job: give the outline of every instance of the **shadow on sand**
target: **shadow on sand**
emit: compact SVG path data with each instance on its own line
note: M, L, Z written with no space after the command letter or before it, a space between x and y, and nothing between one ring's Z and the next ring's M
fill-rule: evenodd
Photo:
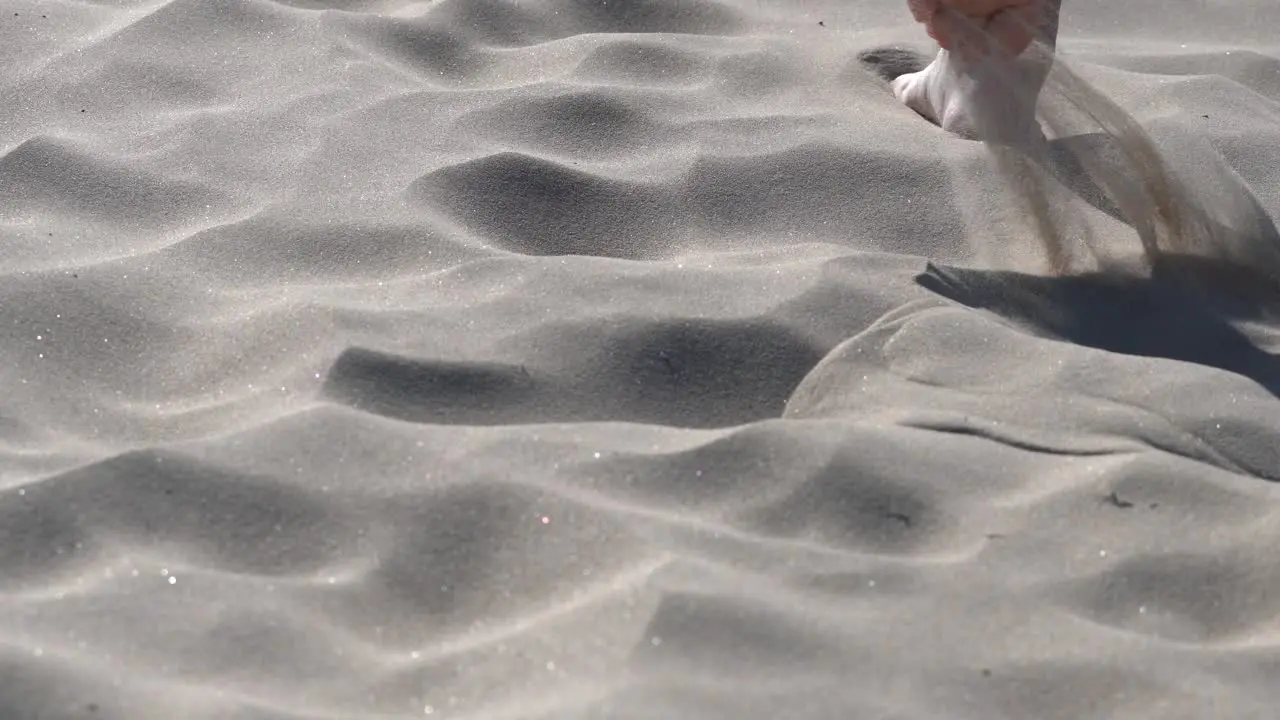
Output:
M1127 277L1101 273L1054 277L1009 272L957 268L930 263L916 279L920 286L970 308L986 310L1040 334L1107 351L1201 364L1246 376L1280 398L1280 357L1262 350L1236 326L1241 322L1280 321L1280 287L1271 278L1232 264L1200 257L1166 255L1155 262L1149 277Z

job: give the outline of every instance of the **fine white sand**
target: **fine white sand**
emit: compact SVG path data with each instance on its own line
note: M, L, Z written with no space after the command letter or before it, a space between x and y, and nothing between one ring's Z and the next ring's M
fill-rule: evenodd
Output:
M1019 199L985 145L947 135L898 103L860 54L885 48L931 49L900 0L9 0L0 14L0 433L0 719L406 718L917 719L1276 718L1280 687L1280 295L1259 269L1174 257L1135 277L1049 276ZM1196 191L1241 247L1273 241L1280 191L1280 6L1274 1L1065 0L1060 47L1072 68L1139 121ZM1140 247L1135 231L1069 179L1054 193L1057 211L1121 256Z

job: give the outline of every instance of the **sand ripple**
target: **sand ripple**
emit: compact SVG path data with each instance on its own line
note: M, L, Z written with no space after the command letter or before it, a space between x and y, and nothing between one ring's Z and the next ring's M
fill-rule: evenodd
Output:
M21 2L0 13L0 43L13 70L0 77L0 276L0 717L7 718L892 718L1273 717L1280 669L1280 489L1280 296L1266 278L1204 258L1171 258L1148 279L1048 278L1027 269L1024 229L981 146L944 135L897 104L865 64L867 51L919 40L898 1L584 0ZM1066 23L1079 70L1151 128L1163 147L1195 147L1275 216L1277 98L1274 2L1238 2L1209 19L1149 2L1082 5ZM1133 230L1082 198L1077 215L1105 242L1137 245Z

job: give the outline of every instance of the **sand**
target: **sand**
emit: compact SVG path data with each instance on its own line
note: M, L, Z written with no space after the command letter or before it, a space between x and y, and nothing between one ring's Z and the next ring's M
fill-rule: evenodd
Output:
M1168 256L1150 272L1050 274L1024 205L988 146L946 134L898 103L865 61L868 50L931 51L900 0L335 0L9 1L0 17L0 354L0 717L7 719L707 718L880 719L1274 718L1280 699L1280 295L1265 266L1280 200L1280 6L1273 1L1066 0L1059 47L1073 70L1140 123L1243 256ZM1069 172L1049 187L1060 222L1121 256L1141 251L1138 232ZM1063 148L1096 148L1088 133L1055 138Z

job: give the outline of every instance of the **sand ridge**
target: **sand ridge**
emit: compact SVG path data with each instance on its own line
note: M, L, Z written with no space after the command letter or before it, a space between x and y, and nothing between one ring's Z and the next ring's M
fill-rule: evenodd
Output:
M1060 46L1072 69L1138 122L1204 211L1194 227L1243 254L1173 253L1143 272L1048 275L1024 212L987 146L945 134L895 101L866 54L909 59L929 50L899 0L581 0L16 2L0 12L0 106L0 384L0 717L9 718L993 718L1272 718L1278 695L1280 584L1273 557L1280 534L1280 299L1266 265L1277 211L1277 7L1261 0L1202 10L1142 1L1067 0ZM1138 250L1138 233L1074 158L1106 158L1106 134L1071 126L1038 158L1064 227L1102 247Z

